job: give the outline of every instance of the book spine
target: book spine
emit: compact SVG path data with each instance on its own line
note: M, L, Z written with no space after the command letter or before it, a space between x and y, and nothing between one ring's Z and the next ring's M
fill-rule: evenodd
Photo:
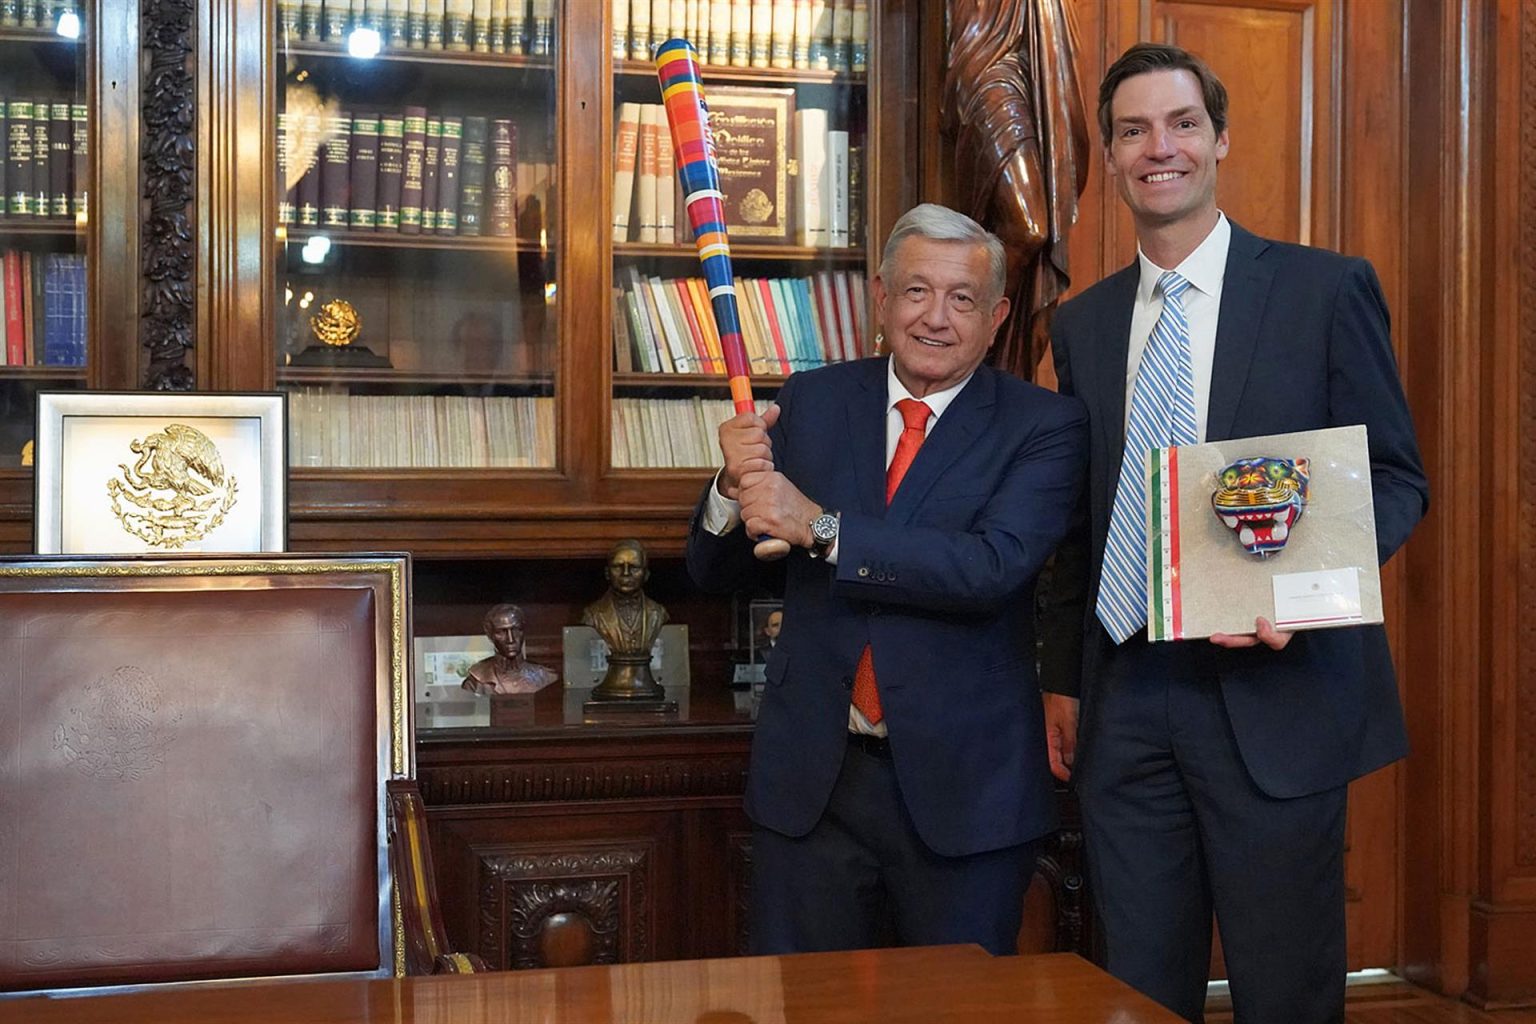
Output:
M299 160L302 168L297 189L297 221L300 226L318 227L321 219L320 188L322 135L324 121L322 113L317 110L306 114L303 119L305 144L302 152L292 151L289 158Z
M423 182L421 206L421 232L436 232L438 220L438 184L440 173L440 157L442 130L442 119L429 117L426 122L425 141L423 156Z
M280 40L285 44L295 41L300 37L300 0L278 0L277 7L279 34Z
M458 230L459 235L476 236L483 234L484 195L486 176L488 121L485 117L469 116L464 118L461 158L460 214Z
M856 74L866 73L868 69L869 25L869 9L868 0L853 0L851 15L850 40L850 70Z
M491 53L505 53L507 49L506 28L509 11L509 0L491 0L489 30L490 38L489 42Z
M471 16L471 47L473 52L488 53L492 52L491 39L491 0L473 0ZM498 21L498 28L502 27Z
M400 210L404 170L404 140L403 117L399 114L382 115L379 121L377 223L378 230L398 232L400 225Z
M342 0L325 0L323 7L324 15L324 35L326 40L338 44L343 42L349 27L350 18L349 5Z
M425 107L413 106L405 109L402 120L403 130L403 163L399 229L402 234L419 234L422 229L422 205L423 199L426 114Z
M804 108L796 112L796 148L799 171L796 188L796 203L797 241L802 246L823 247L828 244L828 226L825 183L826 161L827 112L819 108Z
M811 67L810 56L812 13L811 0L793 0L793 32L791 58L793 67L799 69L807 69Z
M654 53L657 47L671 36L670 27L670 16L671 10L669 0L650 0L650 27L648 39L648 56Z
M0 96L0 217L6 217L10 212L10 194L8 188L9 162L8 154L9 138L8 128L9 102L5 97ZM0 337L3 337L3 314L0 314ZM3 293L3 284L0 284L0 293Z
M529 0L510 0L506 26L506 45L508 53L516 55L527 54L528 6Z
M25 365L24 313L22 285L22 253L16 250L4 252L4 287L6 292L4 335L7 365Z
M33 106L31 101L11 100L8 109L8 126L7 155L10 196L9 213L13 216L30 216L33 211L33 139L32 126Z
M554 0L531 0L530 9L531 28L528 52L535 56L548 56L552 54L553 42Z
M460 182L460 160L462 147L463 121L462 117L445 117L443 121L438 180L438 215L436 231L440 234L457 234L458 227Z
M656 117L657 122L656 237L657 242L669 243L678 241L674 216L678 207L673 145L664 107L658 107Z
M846 72L851 68L852 0L827 0L833 7L832 34L829 54L833 71Z
M785 69L793 67L794 32L795 18L795 0L772 0L772 7L769 61L771 67Z
M350 113L342 111L330 114L321 170L321 197L323 226L330 228L346 228L348 221L351 163L350 158L352 117Z
M730 12L729 65L737 67L746 67L750 65L752 12L752 0L731 0Z
M515 171L517 156L517 126L511 119L494 119L491 126L490 181L490 197L488 222L489 234L496 237L512 237L516 232L516 194Z
M352 121L350 191L350 208L348 225L351 229L373 231L377 225L379 119L376 114L359 114Z
M428 33L427 23L428 19L428 0L408 0L407 9L407 47L411 49L425 49L427 45Z
M649 56L651 21L651 0L631 0L630 11L629 58L635 60L647 60Z
M33 176L32 183L33 197L32 212L34 217L48 217L50 213L50 201L51 197L49 175L50 140L49 102L40 100L33 103Z
M809 58L811 69L826 70L831 69L831 50L833 34L834 0L811 0L811 34Z
M661 108L653 103L640 106L639 149L636 189L637 194L636 211L638 222L637 241L644 243L653 243L658 240L657 231L656 184L658 160L659 127L657 121L657 115Z
M629 57L630 38L629 34L631 0L612 0L612 21L611 54L614 61L621 61Z
M443 45L446 50L453 52L469 52L471 47L472 0L445 0L445 26L443 32Z
M286 111L279 111L276 117L276 169L279 198L277 206L277 222L284 225L296 223L297 183L290 173L292 138L293 133L290 129L290 114Z
M731 52L732 8L731 0L709 0L709 29L707 58L706 63L717 65L729 65Z
M301 0L300 9L300 39L306 42L319 42L323 37L322 21L323 9L322 0Z
M425 41L425 48L429 50L442 51L445 47L445 38L446 20L444 6L441 0L429 0L424 20L426 34Z
M749 52L749 66L759 68L770 67L771 42L773 26L773 0L751 0L750 7Z
M638 103L627 102L620 104L617 120L617 132L615 144L615 170L613 188L612 242L623 242L629 239L630 215L633 204L637 166L640 108Z
M73 140L70 107L69 103L52 103L50 107L50 137L48 161L51 215L57 218L68 218L71 212L71 196L70 177L72 160L71 155Z
M72 322L66 265L58 254L50 254L45 257L42 269L44 301L44 319L42 365L68 365L73 361Z
M829 130L827 134L827 170L826 174L828 209L828 245L835 247L847 247L849 243L849 191L848 180L849 136L847 131Z
M90 126L88 105L82 104L72 104L70 108L72 133L72 174L73 208L76 218L85 218L89 212L90 172Z

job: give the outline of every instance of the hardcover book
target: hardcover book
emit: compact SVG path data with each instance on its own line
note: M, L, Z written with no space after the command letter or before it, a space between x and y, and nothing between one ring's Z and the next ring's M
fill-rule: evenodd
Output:
M73 143L72 160L73 209L77 216L88 213L88 198L90 177L89 164L89 116L87 104L70 104Z
M792 152L790 141L795 111L795 91L788 88L722 87L714 89L709 96L710 129L714 138L728 231L731 238L759 242L793 243L790 209L789 160Z
M427 119L425 108L417 106L405 107L403 119L403 171L399 229L402 234L420 234L422 227L425 144Z
M350 112L340 111L330 115L321 168L321 200L323 225L327 227L345 228L348 223L350 180L350 151L352 118Z
M513 237L516 229L516 190L515 171L517 160L517 126L511 119L494 119L491 125L488 234L498 237Z
M1366 427L1352 426L1155 449L1147 459L1148 637L1152 641L1203 638L1215 633L1251 634L1260 615L1286 631L1382 622L1382 609Z
M53 217L66 218L70 216L70 191L71 157L73 141L69 103L51 103L50 108L50 128L48 160L48 175L50 194L50 212Z
M45 100L38 100L33 102L33 143L32 216L44 218L50 216L50 181L49 176L50 138L49 103Z
M488 130L488 119L480 116L469 116L464 118L461 160L460 213L458 231L459 235L476 236L483 234L483 221L486 173Z
M459 117L445 117L443 121L437 182L438 193L436 230L438 234L458 234L460 179L460 160L463 131L463 119Z
M403 119L400 114L386 114L380 117L378 155L377 228L382 231L398 231L400 226L400 210L404 169L404 134Z
M376 114L361 114L354 116L352 124L349 227L355 230L375 230L377 221L379 118Z

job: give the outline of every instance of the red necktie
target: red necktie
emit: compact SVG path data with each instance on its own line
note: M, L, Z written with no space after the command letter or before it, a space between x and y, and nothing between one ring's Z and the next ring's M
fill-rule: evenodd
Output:
M925 437L925 426L932 410L923 402L913 399L901 399L895 405L903 418L904 426L887 472L886 499L889 504L915 457ZM872 649L866 644L857 667L853 688L852 703L872 726L883 719L872 660Z

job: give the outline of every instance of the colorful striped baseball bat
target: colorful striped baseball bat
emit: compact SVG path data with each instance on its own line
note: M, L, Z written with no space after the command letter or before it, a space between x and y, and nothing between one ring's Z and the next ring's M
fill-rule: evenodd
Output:
M737 413L755 410L738 307L718 168L696 51L687 40L674 38L660 44L654 57L674 149L677 170L683 189L687 214L697 248L726 365L730 393ZM766 560L784 557L789 551L788 541L764 536L755 547L756 557Z

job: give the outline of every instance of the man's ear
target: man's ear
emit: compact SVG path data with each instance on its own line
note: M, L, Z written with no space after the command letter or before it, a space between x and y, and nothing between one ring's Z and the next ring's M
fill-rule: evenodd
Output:
M881 275L878 274L871 280L870 285L874 306L877 310L883 308L886 298L886 287Z
M992 311L992 322L991 326L995 341L995 333L1006 318L1011 308L1010 300L1006 295L999 298Z
M1102 151L1103 161L1107 174L1112 177L1118 177L1118 170L1115 162L1113 158L1110 146L1105 144Z
M1218 163L1226 158L1228 154L1230 146L1229 134L1227 129L1223 129L1217 136L1215 142L1215 154Z

